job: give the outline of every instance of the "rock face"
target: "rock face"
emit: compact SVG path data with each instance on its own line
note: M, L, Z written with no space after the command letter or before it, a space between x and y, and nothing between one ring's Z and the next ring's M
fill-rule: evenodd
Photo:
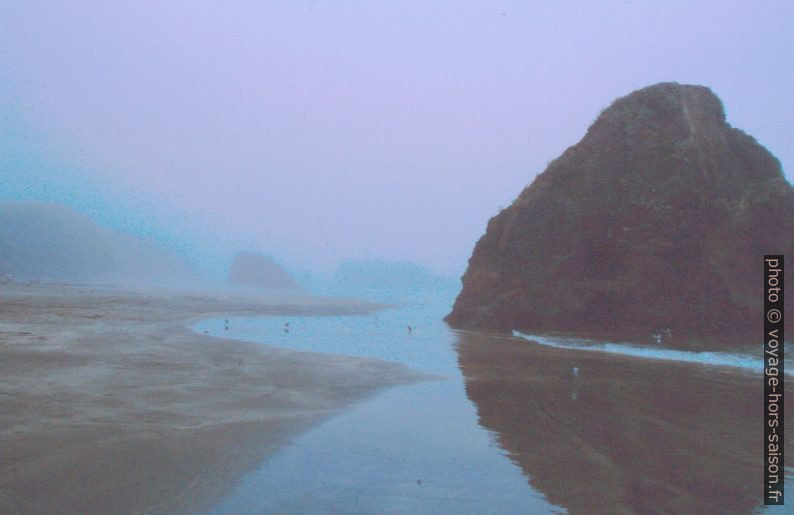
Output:
M251 252L241 252L236 255L229 271L229 282L235 285L256 287L277 290L300 290L299 286L284 268L279 265L271 257Z
M669 328L672 342L718 339L752 343L761 339L763 254L794 254L794 190L784 177L778 160L746 133L727 125L721 101L706 87L662 82L618 99L597 118L579 143L568 149L528 186L511 205L489 221L486 234L478 241L463 279L463 288L446 320L454 327L498 331L556 331L646 339Z

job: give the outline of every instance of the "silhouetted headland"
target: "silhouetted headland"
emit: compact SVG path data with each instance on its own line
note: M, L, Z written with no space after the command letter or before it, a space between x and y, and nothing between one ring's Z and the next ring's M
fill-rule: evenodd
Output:
M170 285L194 284L197 280L195 272L178 256L153 240L119 232L100 226L92 219L65 205L49 203L25 202L0 202L0 276L6 278L5 282L24 282L31 281L99 284Z
M300 291L300 287L287 270L270 257L253 252L239 252L235 257L229 270L229 282L234 285L260 288L273 290L294 291Z

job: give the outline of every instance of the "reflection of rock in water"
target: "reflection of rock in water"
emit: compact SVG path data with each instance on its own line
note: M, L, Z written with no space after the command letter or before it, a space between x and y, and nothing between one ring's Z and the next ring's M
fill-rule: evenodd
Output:
M646 361L600 353L552 349L486 335L458 334L459 363L465 379L467 396L476 405L481 426L496 433L499 443L549 501L577 513L676 512L680 513L747 512L760 504L763 430L761 424L762 395L758 378L674 363ZM571 374L575 362L578 374Z

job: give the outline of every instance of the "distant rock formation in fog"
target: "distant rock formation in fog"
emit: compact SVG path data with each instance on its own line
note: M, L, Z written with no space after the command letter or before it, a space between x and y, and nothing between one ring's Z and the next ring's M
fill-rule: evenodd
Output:
M490 220L485 235L478 241L463 279L463 288L446 320L454 327L487 330L557 331L628 337L650 342L650 334L670 334L669 343L687 344L687 340L731 340L752 343L761 339L763 253L794 255L794 190L784 177L779 161L753 138L727 124L721 101L706 87L662 82L618 99L599 116L579 143L569 148L527 187L512 204Z
M234 259L229 271L229 280L232 285L254 287L275 290L300 290L300 286L284 268L274 261L271 257L252 252L245 251L237 254Z
M0 274L5 282L39 280L47 282L98 283L172 284L194 280L193 272L181 260L153 242L100 227L91 219L66 206L55 204L16 202L1 202L0 207Z

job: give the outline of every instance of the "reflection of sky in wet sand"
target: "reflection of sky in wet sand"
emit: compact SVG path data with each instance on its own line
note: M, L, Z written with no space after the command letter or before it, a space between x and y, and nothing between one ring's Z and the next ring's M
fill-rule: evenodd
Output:
M539 513L565 511L548 504L543 495L529 486L520 468L510 461L495 441L495 436L478 425L475 407L466 397L453 346L454 334L440 321L449 305L445 304L396 308L365 316L339 317L313 317L231 318L227 332L223 320L207 320L194 327L196 331L264 342L299 350L322 351L378 358L405 363L419 370L444 376L442 380L390 389L319 425L293 441L243 480L212 513L382 513Z
M317 427L300 437L244 479L231 495L212 511L218 514L281 513L540 513L565 511L549 504L540 493L529 487L521 471L504 456L489 433L477 425L476 411L467 399L460 381L444 381L394 388Z
M440 320L447 305L406 306L366 316L245 319L231 319L227 332L222 320L203 321L195 330L309 351L323 351L400 361L422 371L446 376L446 380L394 388L377 395L301 435L249 475L215 508L214 513L286 512L441 513L538 513L569 510L573 512L645 512L655 509L673 512L749 512L760 508L761 425L760 383L748 374L737 374L731 369L540 346L513 338L451 332Z

